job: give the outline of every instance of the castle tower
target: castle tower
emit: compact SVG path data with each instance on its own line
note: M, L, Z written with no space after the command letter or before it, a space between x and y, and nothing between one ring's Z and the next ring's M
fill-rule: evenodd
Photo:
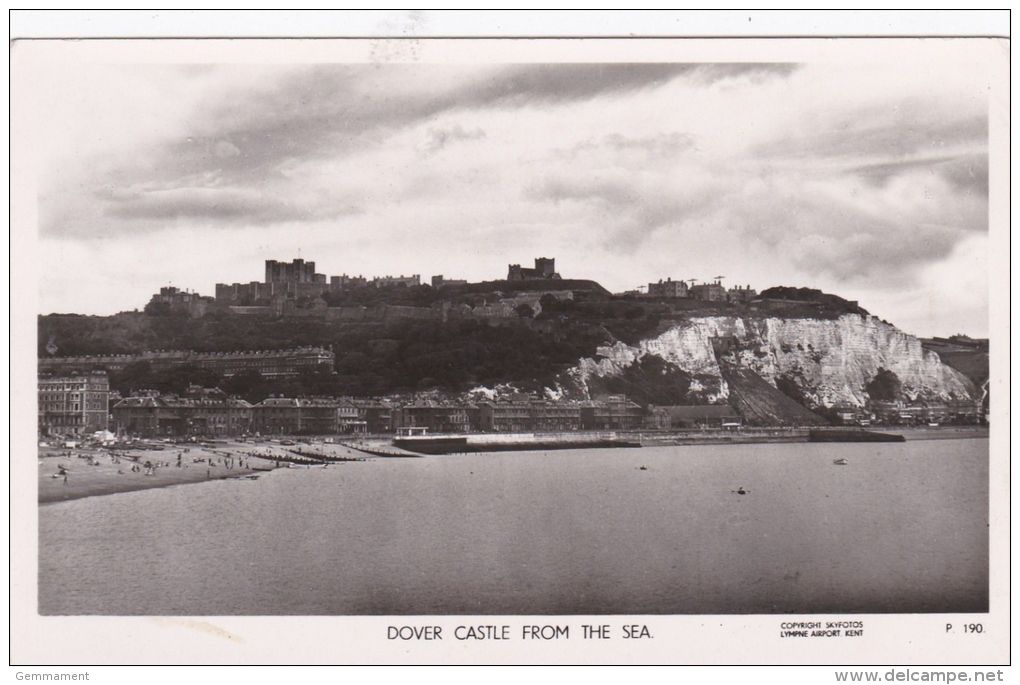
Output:
M539 276L543 278L551 278L555 272L555 258L546 258L543 257L535 259L535 269Z

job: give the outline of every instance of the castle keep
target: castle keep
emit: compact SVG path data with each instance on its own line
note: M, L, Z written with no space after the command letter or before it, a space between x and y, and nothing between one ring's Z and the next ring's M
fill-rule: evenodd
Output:
M549 279L560 279L560 275L555 270L555 259L541 257L534 260L535 264L535 268L529 268L523 267L519 264L509 264L508 269L507 280L514 281L536 280Z

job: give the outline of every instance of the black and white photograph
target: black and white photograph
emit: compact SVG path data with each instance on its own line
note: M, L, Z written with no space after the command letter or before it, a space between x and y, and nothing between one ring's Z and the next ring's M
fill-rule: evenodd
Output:
M348 40L331 41L27 41L13 47L12 179L23 169L29 203L13 210L12 235L32 258L14 257L13 306L32 310L19 361L37 388L11 400L28 424L34 400L38 422L11 478L37 523L25 596L40 627L84 620L201 617L213 649L258 644L268 623L230 624L231 617L371 619L372 650L406 648L437 625L445 642L591 638L591 627L628 615L626 637L654 641L671 619L763 620L769 640L821 648L849 658L889 615L932 616L931 626L991 624L997 595L992 549L1004 544L1009 522L993 523L992 500L1005 491L1009 444L993 450L1009 380L992 380L1004 320L994 320L994 254L1002 249L1004 180L989 159L1008 141L1007 45L988 39L821 41Z

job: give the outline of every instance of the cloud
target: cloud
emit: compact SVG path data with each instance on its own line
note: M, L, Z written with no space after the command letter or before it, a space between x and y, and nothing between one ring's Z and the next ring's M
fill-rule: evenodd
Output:
M584 215L586 222L599 228L593 237L610 249L633 253L648 243L657 242L662 228L670 227L679 230L709 210L721 193L716 179L705 176L682 183L671 182L664 184L658 175L633 171L609 173L600 170L597 175L573 174L548 177L526 189L525 196L533 200L550 202L554 204L569 203L576 206Z
M183 122L184 130L161 143L146 142L143 147L118 156L102 156L99 163L83 164L75 178L66 171L50 176L42 193L53 202L61 203L69 185L92 190L143 183L183 187L196 178L215 178L217 183L237 187L272 184L283 179L284 170L293 165L355 157L371 151L402 130L436 120L444 114L488 110L500 111L585 101L658 88L683 75L707 84L756 73L787 74L794 68L788 65L721 65L640 63L632 64L499 65L488 67L421 65L322 65L265 72L263 80L254 83L249 71L213 70L176 70L187 83L181 88L194 88L195 79L208 79L209 98L192 97L193 107ZM104 236L119 230L117 225L88 228L74 217L89 215L52 207L45 214L71 220L43 221L43 233L86 235L91 229ZM424 148L434 153L455 140L477 139L479 128L437 129ZM214 209L200 202L194 211L221 211L224 218L242 215L241 211ZM171 82L175 71L159 70L162 81ZM269 219L273 211L260 211L255 215Z
M422 147L425 152L430 154L435 153L441 150L451 143L458 141L464 141L477 140L485 138L486 134L481 128L466 129L458 124L451 127L445 128L435 128L429 129L427 138Z
M143 166L127 161L123 164L125 174L145 171L159 178L196 173L217 165L228 178L246 179L273 172L276 166L292 158L325 157L355 152L379 143L386 134L447 113L492 108L511 109L586 101L602 97L614 97L661 87L680 77L705 85L746 76L786 77L798 67L788 64L582 63L509 65L480 68L430 65L320 65L268 76L259 88L246 84L242 94L227 90L199 103L191 115L188 134L147 152L163 163Z
M790 263L799 273L828 277L848 283L870 282L900 285L911 282L921 268L950 256L956 245L971 234L986 230L987 210L984 199L968 198L942 179L916 170L889 178L883 186L850 182L842 175L811 177L777 174L748 180L737 192L722 195L717 202L712 228L731 234L733 240L758 246L760 252Z
M814 159L838 157L859 159L877 155L887 158L903 158L911 156L938 156L964 145L983 147L987 145L988 132L987 115L964 115L964 118L946 117L944 112L926 112L919 102L892 109L864 107L832 117L821 130L792 132L789 136L757 146L754 151L763 157L803 159L808 158Z
M589 153L600 150L607 150L622 154L638 153L651 157L674 157L693 148L696 141L692 135L676 131L648 136L630 136L619 133L607 134L598 138L591 138L559 151L565 157L575 157L583 153Z
M247 191L206 188L189 188L185 189L163 190L125 195L121 194L106 207L108 216L129 219L152 219L161 220L200 219L230 222L268 223L293 219L300 216L300 211L283 203Z
M616 94L661 86L682 75L702 84L710 84L743 76L787 76L796 69L798 65L761 63L753 64L631 63L605 63L601 64L544 64L508 67L458 93L459 106L477 107L498 104L520 106L537 103L550 103L588 99L609 94Z
M949 183L957 190L982 197L988 197L988 154L964 153L960 155L923 158L915 158L898 161L867 164L849 169L848 173L879 185L884 185L906 173L921 172L937 176Z
M231 98L215 99L196 114L196 132L185 141L172 144L162 153L169 160L168 172L192 173L209 163L207 149L220 139L229 139L244 152L223 166L226 174L242 177L269 172L287 158L328 156L353 153L376 144L389 133L450 112L465 112L487 108L513 108L574 102L662 86L678 76L689 75L715 80L762 69L757 65L647 64L504 65L486 69L436 66L392 65L370 68L348 65L317 66L283 77L241 99ZM777 73L786 73L785 65L777 65Z
M549 177L525 190L525 196L531 199L550 201L556 203L573 200L605 206L625 207L635 205L642 200L639 190L634 184L619 178L611 179L586 176L568 176L566 177Z
M241 154L240 148L226 140L219 140L213 146L213 151L216 157L223 158L235 157Z
M610 154L613 163L596 164L601 147L585 145L578 149L593 153L582 163L550 169L524 189L525 199L574 208L592 228L591 237L611 249L631 254L662 244L667 235L678 250L705 252L705 244L755 246L756 253L808 276L826 276L846 282L878 281L903 285L930 263L947 258L966 236L987 230L987 195L980 191L984 156L878 164L846 169L840 165L773 165L758 160L731 167L690 157L660 161L657 167L646 162L623 169L619 158Z
M339 205L327 206L283 200L271 197L254 190L234 188L184 188L119 191L106 194L103 205L106 217L129 220L136 228L157 229L169 222L194 221L210 222L224 226L245 225L265 225L288 222L317 221L361 213L361 209L352 205Z

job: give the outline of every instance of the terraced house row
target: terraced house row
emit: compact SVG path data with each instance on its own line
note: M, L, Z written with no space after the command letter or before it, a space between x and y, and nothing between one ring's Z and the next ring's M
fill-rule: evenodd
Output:
M219 389L193 388L183 396L149 393L126 398L116 403L111 409L113 428L120 433L149 437L170 437L199 436L226 437L257 433L266 435L279 434L348 434L365 433L368 429L368 416L374 407L366 406L360 409L350 400L339 398L268 398L256 404L234 397L228 397Z
M556 401L519 396L497 401L457 402L422 400L400 403L373 399L272 397L255 404L226 395L217 389L194 388L183 396L149 393L123 399L112 407L112 429L121 433L150 437L214 436L222 437L257 433L263 435L389 434L406 427L422 428L432 433L483 432L550 432L639 428L645 415L640 406L619 395L591 402Z
M281 378L298 376L303 370L312 370L322 367L332 370L335 362L335 353L330 349L312 346L278 350L256 350L229 352L200 352L188 350L164 350L148 351L136 354L120 354L60 357L41 357L38 362L40 374L87 374L122 371L131 364L145 363L153 371L162 371L183 367L195 367L209 370L224 377L229 377L245 371L256 371L266 378Z

